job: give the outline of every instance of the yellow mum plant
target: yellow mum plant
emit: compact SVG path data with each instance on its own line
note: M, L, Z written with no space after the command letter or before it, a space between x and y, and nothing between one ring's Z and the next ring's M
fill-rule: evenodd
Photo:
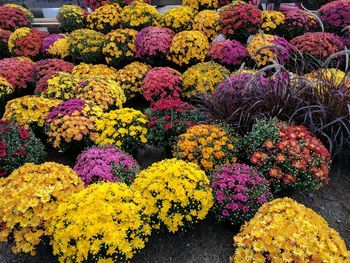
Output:
M81 61L87 63L92 63L96 64L103 60L102 49L104 42L104 35L101 33L93 30L87 29L80 29L72 32L69 36L69 46L70 54L75 61Z
M265 33L276 33L276 29L283 24L284 24L285 20L285 16L282 12L278 11L270 10L265 10L261 12L261 16L262 22L261 27Z
M121 23L124 28L132 28L137 30L141 30L143 28L148 26L157 25L159 18L160 15L156 8L152 6L149 4L139 1L134 1L133 3L127 6L125 6L121 14Z
M146 136L147 132L146 124L148 123L146 116L141 112L137 110L130 108L124 108L104 113L96 122L96 134L94 138L95 143L99 145L113 145L124 150L128 152L133 152L134 150L147 142Z
M101 64L94 65L92 64L80 63L80 64L74 67L72 71L72 74L74 74L82 78L95 77L97 77L110 78L115 80L117 76L117 70L112 67L108 67L107 65Z
M217 63L213 62L201 62L191 67L184 72L182 76L183 82L183 96L189 98L199 94L208 92L209 93L213 93L217 85L230 76L230 71L223 66Z
M218 168L223 165L231 164L237 162L237 153L236 144L239 140L228 129L215 125L209 125L199 124L201 125L196 125L188 129L184 134L180 135L173 151L174 157L176 158L185 160L199 164L201 168L208 172Z
M63 100L67 100L74 97L75 92L78 87L81 80L81 78L80 77L73 74L68 73L64 72L55 73L52 77L47 80L47 89L42 92L40 96L47 98L53 98Z
M126 98L123 90L117 82L111 79L107 78L87 78L89 79L82 80L75 94L76 98L85 100L93 102L103 110L113 109L117 108L121 108L126 101Z
M144 247L148 237L151 233L151 228L149 224L149 218L145 213L147 204L145 199L137 192L133 191L124 183L105 183L94 184L71 196L67 201L59 206L52 222L51 226L53 253L59 256L59 262L127 262L140 250Z
M47 55L54 57L61 58L63 59L69 56L69 40L67 36L63 36L65 37L58 39L49 46L46 51L47 53Z
M119 4L106 4L94 10L93 13L89 14L86 19L88 27L91 29L105 33L107 33L114 29L116 29L121 21L121 15L122 9Z
M188 6L178 6L167 10L161 15L160 24L164 27L170 28L171 29L175 32L177 33L186 30L192 30L193 22L196 11L190 7Z
M1 77L0 78L0 102L4 102L10 95L14 93L15 89L14 88L5 78Z
M132 62L132 63L119 70L117 73L117 81L124 91L125 94L128 99L132 98L138 95L142 95L142 90L143 80L146 75L151 68L149 65L139 62Z
M213 10L203 10L196 15L194 19L193 29L196 30L200 31L207 36L209 40L213 40L218 34L220 30L220 26L219 23L220 17L219 13Z
M234 237L235 255L231 257L230 262L314 262L334 262L341 263L350 262L350 253L347 251L345 243L336 231L328 226L328 224L322 217L312 210L300 204L289 198L277 199L263 205L253 219L245 224L238 235Z
M169 60L180 66L186 66L190 64L198 63L199 62L203 62L207 54L209 47L209 43L207 38L202 32L193 30L194 31L184 31L179 33L174 36L167 58Z
M83 188L83 184L76 172L67 166L51 162L49 162L39 165L28 163L17 169L8 177L0 181L0 211L1 215L0 222L0 241L6 242L13 239L14 243L12 250L15 253L23 252L35 255L35 248L40 242L42 237L48 235L48 227L51 223L51 220L58 205L63 202L74 193L79 191Z
M7 102L4 115L2 119L13 120L22 125L28 128L34 126L43 127L45 123L45 119L51 108L57 106L62 101L54 99L50 99L29 95L23 97L17 98Z
M182 0L182 5L187 6L189 6L198 11L198 10L211 9L217 9L219 6L219 0Z
M119 66L123 63L129 62L134 60L136 51L135 47L136 37L138 33L135 29L118 29L109 33L105 37L105 43L103 49L103 54L108 65Z
M328 87L329 83L331 85L338 86L343 85L349 88L350 88L350 82L345 72L341 71L340 69L334 68L327 68L325 69L321 69L305 74L304 77L312 81L317 88L321 90L324 85L325 82Z
M168 159L153 164L145 170L141 171L136 177L135 182L131 185L131 189L139 191L148 204L144 211L152 216L152 227L159 228L165 227L170 232L175 232L191 225L205 218L214 202L209 180L204 172L200 169L198 165L175 159Z
M85 20L85 16L87 15L87 11L79 6L77 5L63 5L63 6L59 8L57 17L64 30L70 32L74 30L80 29L84 28Z

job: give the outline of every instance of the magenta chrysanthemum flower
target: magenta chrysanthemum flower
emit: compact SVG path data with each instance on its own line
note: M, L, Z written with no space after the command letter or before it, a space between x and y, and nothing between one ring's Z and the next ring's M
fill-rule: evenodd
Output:
M60 104L51 110L47 117L46 118L47 120L52 121L63 116L71 116L75 111L81 112L83 109L87 104L85 100L77 99L70 99Z
M215 199L215 203L213 208L216 217L218 221L225 221L235 225L237 224L241 224L253 217L261 205L271 200L272 196L269 186L269 182L254 168L244 164L232 164L234 165L225 166L221 168L213 173L213 181L211 185Z
M58 40L64 38L66 38L66 36L62 34L51 34L44 38L42 45L42 53L45 54L46 54L49 48Z
M48 75L52 75L53 73L60 72L66 72L71 73L74 66L75 65L71 63L60 59L44 59L46 60L41 60L35 63L34 68L34 78L35 80L39 80L44 77Z
M324 5L319 9L318 13L322 22L323 22L326 31L331 32L336 34L340 34L343 29L347 26L350 25L350 1L348 0L339 0L335 1L332 1Z
M140 170L140 168L136 160L129 155L113 146L108 146L106 147L94 147L87 150L81 153L77 158L77 162L73 168L81 178L83 182L87 185L97 182L101 181L116 182L122 182L127 184L131 184L134 180L135 176Z

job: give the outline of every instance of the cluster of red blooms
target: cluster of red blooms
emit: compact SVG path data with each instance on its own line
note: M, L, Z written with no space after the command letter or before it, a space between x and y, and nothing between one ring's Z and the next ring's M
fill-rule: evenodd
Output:
M29 16L22 10L18 8L4 5L0 7L0 28L12 31L16 30L17 28L24 27L29 27L31 22Z
M29 34L25 36L15 40L13 50L12 48L11 53L17 56L22 56L29 57L33 59L39 56L41 51L41 48L43 40L47 35L46 33L33 29L31 29Z
M5 78L9 83L13 85L13 87L23 89L27 88L27 85L33 82L33 71L34 65L30 60L19 58L8 58L0 60L0 76Z
M71 73L74 66L72 63L65 61L61 59L57 59L53 58L55 59L49 59L41 60L35 63L34 68L34 78L35 80L39 80L44 77L48 75L50 75L50 77L53 73L60 72L66 72Z
M329 151L325 148L323 144L303 126L292 126L285 123L277 123L278 133L278 139L267 139L260 147L250 154L250 161L253 165L258 167L261 172L270 179L271 183L278 187L290 186L305 190L315 187L315 188L328 183L328 177L331 158Z
M181 88L182 82L181 73L174 69L167 67L155 67L148 72L144 79L143 84L143 94L146 100L153 104L161 99L166 99L164 100L175 98L180 98L182 89Z
M6 30L0 29L0 58L9 57L8 46L8 42L9 36L10 36L12 32L8 30Z
M321 59L327 59L331 55L340 51L344 49L344 44L339 37L331 33L323 32L308 32L291 40L291 44L295 46L300 52L305 53L312 55Z
M231 39L236 39L245 42L250 35L257 33L260 28L262 22L261 15L261 11L257 8L251 4L243 3L236 3L236 4L225 6L220 12L220 22L222 33L227 37Z
M346 27L350 24L350 0L340 0L336 1L332 1L322 6L318 11L319 16L325 27L326 31L331 32L333 32L337 34L339 33Z

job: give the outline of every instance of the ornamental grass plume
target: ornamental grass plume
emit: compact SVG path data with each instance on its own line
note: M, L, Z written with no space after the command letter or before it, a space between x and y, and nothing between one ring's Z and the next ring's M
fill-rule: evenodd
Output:
M318 189L329 182L329 175L331 160L330 154L321 141L316 138L308 129L301 125L296 126L274 120L264 120L256 121L251 131L243 138L244 157L266 177L270 181L273 192L279 192L284 189L294 189L306 192L311 190Z
M219 34L220 28L219 22L220 18L220 16L218 12L213 10L204 10L200 12L194 17L193 28L195 30L196 30L200 31L205 34L210 41L212 41Z
M94 10L91 14L87 15L86 20L87 25L89 28L106 34L107 33L117 28L118 28L119 25L121 21L121 15L122 9L119 4L106 4Z
M253 219L243 226L240 233L234 237L235 255L229 259L231 263L236 262L248 263L249 262L264 262L268 261L275 262L337 262L342 263L349 262L350 258L350 254L347 250L345 242L335 230L329 227L328 223L322 217L312 210L300 204L289 198L279 198L263 205Z
M142 89L143 85L143 82L144 78L151 68L149 65L139 62L136 61L129 64L124 67L117 72L116 79L117 82L124 91L125 95L126 95L127 99L131 99L140 95L142 95L143 91Z
M17 253L24 252L32 255L36 255L36 248L40 243L42 238L49 235L48 230L52 223L52 219L59 204L63 203L74 193L78 192L83 188L83 184L79 178L73 170L67 166L51 162L47 162L40 165L31 163L27 163L16 170L8 177L0 181L0 205L1 217L0 222L1 226L0 235L0 240L4 242L13 240L12 252Z
M9 51L12 56L21 56L28 57L32 59L38 59L41 55L41 48L43 40L47 35L46 33L33 29L28 28L24 26L23 28L19 28L14 31L10 36L8 40L8 47Z
M193 26L194 19L196 12L195 10L188 6L177 6L169 9L164 12L161 16L160 21L160 25L166 28L169 28L176 33L187 30L192 30Z
M6 58L0 60L0 77L5 78L8 82L12 84L15 89L29 89L28 85L34 82L33 75L34 63L30 60L19 58Z
M118 29L108 33L105 37L105 41L102 52L108 65L111 65L118 68L126 64L135 60L136 49L135 45L136 43L136 39L138 32L133 29Z
M144 247L151 233L151 227L149 224L149 217L146 212L149 205L143 197L136 191L131 190L128 186L122 183L118 184L105 182L91 185L77 193L70 196L70 198L59 206L53 218L50 231L52 236L53 255L58 256L60 262L127 262L131 260L134 255Z
M88 14L87 10L84 9L77 5L63 5L63 6L59 8L57 18L60 23L65 31L70 32L75 31L73 30L83 29L85 26L85 19Z
M338 0L336 1L332 1L324 5L318 10L318 14L321 20L324 25L327 32L330 32L335 34L340 35L343 29L349 25L350 25L350 1L348 0Z
M206 172L211 172L215 169L218 169L220 166L235 163L237 160L237 145L238 139L228 127L224 127L217 125L198 124L190 128L184 133L179 136L175 145L174 144L173 153L174 157L180 159L196 163Z
M201 62L189 68L184 72L182 76L183 82L183 97L190 98L196 96L203 93L213 93L217 85L227 78L230 74L229 70L223 66L217 63L213 62Z
M247 3L241 2L237 2L226 6L219 10L220 17L221 33L230 39L234 39L238 40L244 44L250 35L256 34L260 28L262 23L261 15L261 11L253 5Z
M100 146L109 145L113 145L124 150L129 153L134 153L136 150L147 142L147 137L146 139L147 131L147 119L145 115L140 111L130 108L123 108L104 113L102 115L96 122L96 133L93 138L95 143Z
M38 81L39 80L47 75L50 75L57 72L64 72L71 73L74 66L75 65L71 63L60 59L43 59L45 60L40 60L35 63L34 66L34 73L33 71L34 76L34 80Z
M82 152L77 158L77 162L73 168L85 184L88 185L102 181L124 183L128 185L132 183L136 174L140 172L140 168L136 160L129 155L113 146L108 146L104 147L92 147Z
M151 26L143 29L139 32L136 38L136 56L139 58L152 65L160 65L164 64L166 56L169 51L170 47L174 34L172 30L168 28L158 27L151 27Z
M210 59L231 69L237 69L241 64L249 61L249 55L247 51L245 46L239 42L235 40L223 40L219 41L215 41L211 43L208 53Z
M37 138L31 130L24 127L15 122L11 121L4 120L0 120L0 132L1 130L0 139L0 178L5 177L21 166L27 163L40 163L45 160L46 155L45 148L42 142Z
M157 229L164 229L170 232L174 233L182 229L185 229L205 218L213 204L213 200L212 191L209 185L209 180L203 171L196 164L175 159L167 159L153 164L145 170L141 171L136 177L135 182L131 185L131 189L140 193L148 204L145 208L145 212L151 216L151 226Z
M178 66L183 67L191 65L200 62L204 61L208 51L209 47L209 43L207 38L202 32L194 30L189 31L183 31L175 35L172 41L169 52L167 56L168 60L174 63Z
M182 80L181 73L178 71L169 67L156 67L149 70L144 79L142 88L143 90L143 95L147 101L148 101L152 104L156 102L161 99L167 99L180 98L182 91Z
M1 5L0 8L0 29L14 31L19 28L24 27L30 27L30 26L33 21L34 16L33 15L29 10L24 8L17 5L8 4L6 5Z
M102 50L104 42L104 35L101 33L93 30L87 29L79 29L73 31L69 36L69 51L74 61L77 61L96 64L102 61L103 57Z
M31 127L34 128L43 128L45 121L46 116L53 107L57 106L61 102L60 100L43 98L31 95L27 95L22 97L16 98L7 102L5 109L5 112L2 118L8 120L13 120L27 128Z
M239 225L251 219L262 205L272 199L269 183L258 170L253 167L243 164L233 164L220 167L217 171L216 169L211 176L211 189L212 187L215 202L213 209L215 217L218 222L227 222L233 225Z

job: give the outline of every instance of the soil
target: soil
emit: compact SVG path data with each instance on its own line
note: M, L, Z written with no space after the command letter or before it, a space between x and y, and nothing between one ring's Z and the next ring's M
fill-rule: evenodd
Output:
M136 255L132 262L139 263L153 263L168 262L195 263L199 262L203 263L228 262L229 258L234 252L232 245L232 238L240 230L237 228L233 228L229 226L216 224L213 218L210 216L203 221L197 224L187 231L174 234L164 233L159 233L152 236L146 246L146 248ZM326 219L330 226L337 230L345 241L349 250L350 245L350 154L343 154L348 157L334 162L330 178L330 184L317 192L304 195L296 193L291 194L292 198L314 210ZM47 244L41 244L35 257L28 255L20 254L14 255L11 251L10 246L0 242L0 263L22 262L29 263L49 263L58 261L52 254L51 247ZM156 161L163 159L165 155L161 149L148 147L137 154L137 158L140 164L145 167ZM51 154L49 156L49 160L54 161L72 166L76 158L70 154Z

